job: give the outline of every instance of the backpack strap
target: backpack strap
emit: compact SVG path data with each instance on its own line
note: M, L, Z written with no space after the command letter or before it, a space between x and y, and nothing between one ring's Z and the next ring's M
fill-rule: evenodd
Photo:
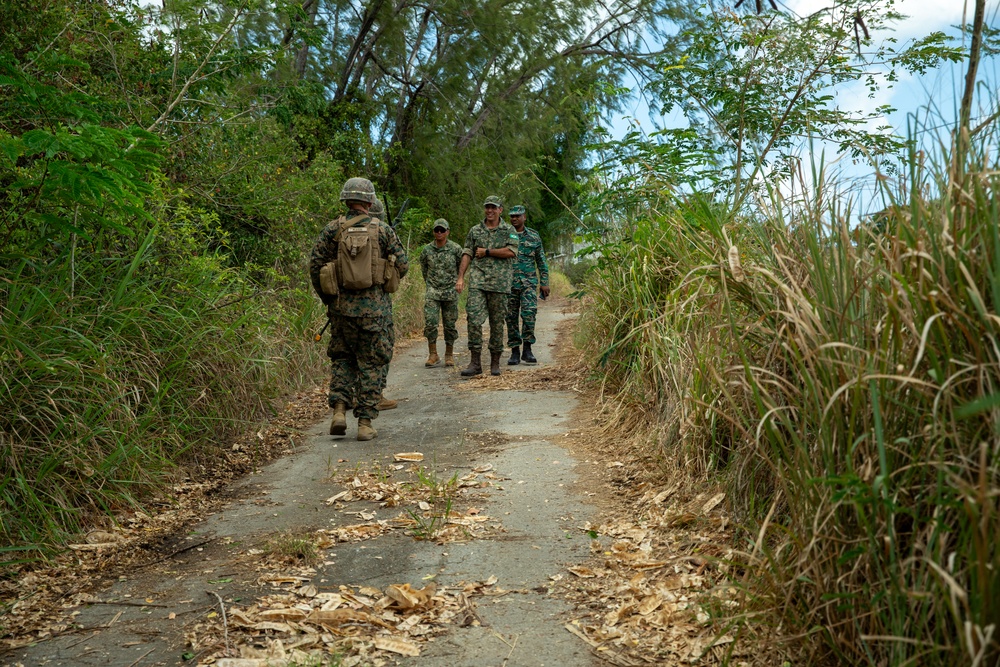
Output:
M369 240L372 250L372 271L373 281L377 284L384 282L383 274L385 269L380 270L381 250L379 239L379 233L380 223L376 220L372 220L368 225Z

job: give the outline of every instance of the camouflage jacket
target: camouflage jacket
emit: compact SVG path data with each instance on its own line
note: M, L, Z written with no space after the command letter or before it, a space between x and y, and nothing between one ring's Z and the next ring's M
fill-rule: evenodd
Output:
M476 225L469 231L465 243L463 253L471 257L471 264L467 271L467 282L469 289L476 289L484 291L509 293L511 289L513 264L516 259L519 244L518 235L510 224L501 220L495 229L486 228L485 222ZM475 248L501 249L508 246L515 254L515 258L475 257Z
M421 250L419 261L426 286L425 300L453 301L459 299L455 287L462 256L462 247L450 240L440 249L432 242L424 246Z
M547 263L539 234L535 230L525 227L523 232L519 233L519 244L518 255L514 263L512 289L518 290L538 287L540 281L541 286L548 286L549 282Z
M392 319L392 304L390 296L379 284L362 290L342 290L338 296L330 296L323 293L320 284L320 272L323 265L336 259L340 226L339 218L327 224L320 234L311 254L309 269L311 281L316 292L327 306L328 316L367 317ZM408 261L406 253L393 229L388 225L379 221L379 245L382 258L387 258L390 254L396 257L396 265L401 279L408 271ZM364 215L354 226L364 225L373 219L364 214L361 209L353 209L344 214L348 217Z

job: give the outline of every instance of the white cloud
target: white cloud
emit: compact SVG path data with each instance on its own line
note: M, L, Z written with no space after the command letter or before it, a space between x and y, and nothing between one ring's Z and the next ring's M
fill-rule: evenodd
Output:
M962 23L963 9L963 2L945 2L921 0L897 0L893 9L908 17L895 25L892 36L902 41L923 36L931 32L948 30L952 26ZM801 16L809 15L832 6L831 0L789 0L783 6ZM972 9L970 5L968 21L971 21ZM873 35L877 40L880 36Z

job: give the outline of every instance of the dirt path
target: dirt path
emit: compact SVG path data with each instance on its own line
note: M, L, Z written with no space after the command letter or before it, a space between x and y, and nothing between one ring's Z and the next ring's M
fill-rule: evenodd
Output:
M363 444L354 440L355 422L350 418L347 438L328 436L326 419L313 425L296 443L296 450L235 484L227 505L163 548L168 557L120 576L98 591L74 599L74 630L3 655L5 665L140 666L214 664L247 667L266 664L248 656L289 657L291 648L328 657L308 664L336 664L327 653L335 648L344 664L416 664L430 666L596 665L587 645L564 628L571 606L552 590L568 566L588 559L592 542L583 528L596 514L579 482L579 462L556 441L573 426L569 418L577 403L576 393L559 386L544 370L553 367L557 325L572 317L550 302L539 313L538 367L503 367L504 376L463 380L456 369L424 369L425 347L416 344L395 356L386 393L401 405L377 419L378 439ZM423 461L397 460L399 453L420 453ZM460 367L468 360L463 338L458 344Z

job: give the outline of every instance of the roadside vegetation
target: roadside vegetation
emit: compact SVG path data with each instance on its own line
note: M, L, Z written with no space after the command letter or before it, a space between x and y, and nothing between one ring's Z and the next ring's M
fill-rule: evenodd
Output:
M36 6L7 1L0 9L0 563L46 554L77 531L166 492L172 479L208 469L226 439L269 416L274 399L314 382L325 373L324 345L312 342L326 318L305 277L307 255L321 227L340 210L339 189L345 177L364 174L374 181L400 237L412 253L430 239L430 221L449 217L456 241L477 221L483 197L494 192L528 206L546 243L556 247L572 236L574 219L565 210L579 195L588 138L604 106L622 98L620 57L643 58L636 36L670 8L664 0L614 3L615 24L594 27L595 1L562 3L558 12L542 0L514 8L500 5L426 8L421 2L369 2L360 10L338 0L133 3L129 0L92 3L57 0ZM398 339L421 328L423 285L416 266L394 299ZM594 39L602 44L602 58L588 50Z
M794 142L806 120L814 140L844 138L843 119L827 126L829 108L814 106L837 84L837 76L808 79L818 63L849 62L821 52L783 51L816 26L787 24L789 39L767 44L759 22L719 17L715 43L699 34L685 70L664 77L664 88L688 94L718 142L695 173L682 146L693 139L680 130L653 143L636 138L614 147L635 157L595 200L594 221L617 217L621 224L598 229L593 236L600 259L585 283L586 302L579 336L619 423L635 428L669 475L691 475L722 486L741 533L730 570L743 595L739 613L716 613L720 633L736 634L737 643L767 641L775 660L792 659L794 664L919 665L995 664L1000 657L1000 556L995 537L1000 531L1000 349L997 345L1000 289L1000 187L996 147L1000 133L995 113L970 126L966 112L953 135L939 134L936 153L911 137L858 136L843 143L868 159L875 173L862 190L828 170L820 153L767 155L771 147ZM771 63L795 61L796 78L764 91L751 83L771 76ZM881 205L867 216L857 212L865 190ZM751 124L748 109L788 122ZM721 73L735 77L729 93L712 86ZM760 46L734 61L732 44ZM999 100L989 97L981 105L994 111ZM853 35L839 47L853 48Z

